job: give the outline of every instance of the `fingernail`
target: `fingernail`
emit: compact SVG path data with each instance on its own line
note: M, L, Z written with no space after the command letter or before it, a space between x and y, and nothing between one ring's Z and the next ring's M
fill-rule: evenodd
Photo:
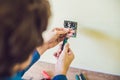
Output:
M73 33L75 33L75 30L70 31Z
M72 33L68 34L68 35L72 36L74 34Z
M69 46L69 43L66 43L66 46Z
M69 37L68 38L73 36L73 33L69 34L65 37Z
M69 29L68 28L65 29L68 33Z

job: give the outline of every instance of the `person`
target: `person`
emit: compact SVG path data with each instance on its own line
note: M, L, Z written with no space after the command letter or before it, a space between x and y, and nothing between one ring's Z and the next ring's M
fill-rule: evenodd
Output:
M0 0L0 80L23 80L22 77L25 73L40 57L45 51L55 46L61 42L66 37L70 37L70 35L75 31L73 31L70 29L61 28L57 28L53 29L49 34L46 35L50 35L50 36L46 38L42 37L42 33L46 30L51 14L50 6L48 1L46 0ZM65 45L63 51L60 48L55 54L56 59L57 57L57 62L55 68L55 75L53 78L53 80L67 80L66 75L68 69L70 65L74 58L74 55L71 49L70 48L68 43L66 44Z

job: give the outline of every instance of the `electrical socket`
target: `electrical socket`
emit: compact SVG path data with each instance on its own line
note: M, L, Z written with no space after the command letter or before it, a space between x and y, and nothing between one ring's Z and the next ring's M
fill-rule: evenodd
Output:
M74 30L76 32L74 33L73 33L72 37L76 37L77 35L77 22L74 21L64 20L64 28L70 28Z

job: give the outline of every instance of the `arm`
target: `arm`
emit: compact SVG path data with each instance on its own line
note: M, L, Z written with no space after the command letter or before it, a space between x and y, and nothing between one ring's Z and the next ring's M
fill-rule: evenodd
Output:
M55 80L67 80L66 75L69 67L74 58L74 55L72 51L69 47L69 45L70 44L66 43L62 51L61 46L60 48L55 54L56 59L57 57L57 63L55 65L55 74L56 76L52 79ZM57 56L56 57L56 55L57 55Z
M50 37L50 35L45 37L47 37L47 39L44 39L44 41L43 45L40 46L35 49L37 50L34 51L31 63L27 68L22 71L18 72L17 75L22 77L27 70L40 58L40 54L41 56L46 50L51 48L55 46L60 42L63 40L67 33L70 33L68 34L73 33L72 30L63 28L56 28L52 30L51 33L48 33L52 35ZM63 36L60 36L61 35Z

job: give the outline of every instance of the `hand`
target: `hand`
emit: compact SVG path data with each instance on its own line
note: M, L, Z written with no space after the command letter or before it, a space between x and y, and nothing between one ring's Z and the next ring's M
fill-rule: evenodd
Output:
M54 47L55 46L62 41L63 41L63 40L66 36L67 38L71 37L74 32L72 29L64 28L56 28L54 29L46 34L47 35L42 36L44 37L44 44L46 44L48 48L48 49Z
M61 51L61 47L55 54L56 59L57 57L57 62L55 66L55 75L57 75L61 74L66 75L67 72L70 65L74 58L74 55L72 51L69 47L69 45L67 42L64 47L63 51Z
M38 51L41 56L46 50L55 46L60 42L63 41L63 40L66 36L67 38L71 37L74 32L72 29L62 28L56 28L52 30L53 31L48 32L43 36L44 40L44 42L42 46L37 47L37 51Z

